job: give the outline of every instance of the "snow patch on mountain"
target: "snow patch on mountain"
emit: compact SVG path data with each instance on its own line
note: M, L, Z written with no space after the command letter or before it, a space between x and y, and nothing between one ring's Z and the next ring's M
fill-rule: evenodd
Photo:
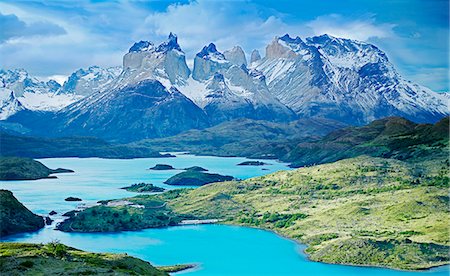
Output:
M404 80L389 61L385 53L373 45L363 42L324 35L308 38L304 42L300 37L292 38L286 35L281 37L276 37L266 48L266 57L256 62L252 63L251 67L260 71L266 76L269 89L272 94L283 103L291 108L301 117L320 116L343 121L352 124L364 124L376 119L388 116L403 116L414 121L425 122L435 121L450 113L447 106L448 95L438 94L424 87Z

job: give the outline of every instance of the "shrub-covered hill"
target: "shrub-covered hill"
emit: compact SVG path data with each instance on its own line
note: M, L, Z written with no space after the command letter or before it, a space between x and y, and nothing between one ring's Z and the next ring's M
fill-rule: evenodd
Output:
M434 124L417 124L400 117L390 117L374 121L368 125L360 127L350 127L334 131L318 141L300 143L282 159L293 163L294 167L333 162L339 160L364 155L368 155L376 157L394 158L400 160L414 160L422 158L430 158L435 155L446 155L449 144L449 117L446 117Z
M97 253L92 253L83 251L55 242L43 245L44 244L14 243L4 242L0 244L0 275L16 276L23 275L109 275L113 276L126 275L151 275L149 276L169 275L167 273L157 269L148 262L123 254Z
M35 231L44 227L44 221L43 217L34 214L23 205L13 196L12 192L5 190L0 190L0 237L8 235L17 233Z
M38 161L29 158L13 157L0 157L0 180L35 180L44 178L48 178L50 174L57 173L69 172L73 172L72 170L57 168L59 169L50 169Z
M201 219L218 219L225 223L265 228L309 245L307 252L312 260L334 263L379 266L403 269L423 269L449 263L448 251L450 247L448 224L449 219L448 198L449 179L448 159L425 160L419 163L413 164L397 160L362 156L332 163L303 168L292 171L284 171L242 181L234 181L215 183L194 189L171 190L157 195L142 195L125 199L134 204L147 206L148 219L154 219L150 203L158 201L158 207L163 208L179 221L190 218ZM117 217L109 216L102 220L105 227L126 223L132 208L100 206L110 210L103 210L102 218L106 212L115 213ZM85 232L91 230L92 221L99 221L92 213L100 207L89 208L72 218L72 222L77 226L77 231ZM141 229L155 226L140 224Z
M157 196L160 198L167 197L168 207L180 214L188 214L205 219L224 219L226 223L254 226L272 230L284 235L298 240L309 245L307 252L311 259L324 262L362 265L381 266L404 269L421 269L449 263L448 251L450 247L448 222L450 217L448 207L448 192L449 184L447 160L434 160L412 165L401 161L363 156L333 163L298 169L294 171L284 171L248 180L217 183L182 192L175 196L173 192L167 192ZM417 167L422 169L417 174Z

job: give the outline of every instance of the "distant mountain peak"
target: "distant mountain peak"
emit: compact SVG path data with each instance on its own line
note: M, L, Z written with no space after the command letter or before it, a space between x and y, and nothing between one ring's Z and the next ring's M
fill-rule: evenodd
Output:
M238 66L245 65L246 67L247 63L247 62L245 54L243 50L240 46L234 46L233 48L224 52L223 54L227 60L234 64Z
M171 50L176 50L182 52L183 52L178 42L177 36L171 32L170 32L168 37L167 41L166 41L162 43L156 48L156 52L167 52Z
M201 58L207 59L212 55L219 58L223 60L225 60L225 56L217 50L216 46L214 43L210 43L209 45L203 47L201 51L195 55Z
M278 39L284 41L288 43L303 44L304 44L303 40L298 36L294 38L291 38L289 34L286 34L281 37Z
M129 53L134 52L139 52L148 51L154 48L154 44L152 42L146 41L141 41L134 43L132 47L129 49Z

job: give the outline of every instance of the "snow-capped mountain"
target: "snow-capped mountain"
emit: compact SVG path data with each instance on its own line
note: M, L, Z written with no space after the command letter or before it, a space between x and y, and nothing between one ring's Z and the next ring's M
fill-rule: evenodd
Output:
M119 88L148 79L157 80L169 89L172 84L184 83L191 73L186 63L185 55L178 43L176 35L170 33L167 41L155 46L152 42L142 41L135 43L130 49L123 59L123 71L110 88Z
M12 90L14 100L19 102L21 107L31 110L50 111L56 111L80 99L81 97L71 94L63 95L59 95L58 92L61 87L56 81L52 80L45 82L41 81L36 78L29 75L28 72L23 69L16 69L14 70L0 70L0 83L3 89L0 90L0 97L3 99L10 99L10 93ZM0 112L0 117L4 120L13 114L2 109Z
M20 111L25 110L25 109L21 103L21 102L17 100L15 96L13 91L4 87L0 87L0 120L4 120L8 118L10 116Z
M247 69L245 55L241 48L237 46L223 54L219 52L214 44L211 43L206 46L195 56L192 77L184 84L178 85L177 88L199 106L204 109L213 124L218 123L236 118L241 118L262 119L272 121L288 121L294 118L295 114L288 108L279 102L269 91L265 83L265 78L259 71L252 69Z
M116 78L121 74L122 68L118 67L103 68L96 66L92 66L86 69L80 69L71 74L59 90L57 94L73 94L81 96L87 96L95 92L103 91L108 88Z
M56 131L55 135L92 135L112 140L140 139L173 135L192 128L201 128L235 118L243 117L256 119L277 120L287 121L295 117L294 113L271 95L265 83L264 76L255 70L248 70L244 64L237 66L230 61L211 44L203 49L195 58L193 76L186 63L185 56L174 34L170 34L168 40L157 46L147 41L141 41L133 45L123 59L123 69L119 76L114 80L100 93L95 93L59 111L52 120L56 123L52 128ZM230 53L235 58L235 62L240 63L245 60L242 49L235 47ZM202 66L206 71L198 70Z
M266 47L266 54L262 59L258 51L254 50L248 63L244 52L238 45L222 53L212 42L195 55L192 71L187 65L185 54L178 43L177 36L171 33L167 40L158 45L148 41L141 41L134 44L124 56L122 68L103 69L95 66L78 70L60 88L54 81L45 83L30 77L23 70L11 71L0 71L0 75L4 89L0 91L0 118L6 118L15 113L12 122L21 124L41 135L78 135L97 136L110 140L127 141L172 135L193 128L202 128L237 118L287 122L298 117L319 117L332 119L357 126L385 116L402 116L417 122L434 122L449 114L447 104L449 99L448 94L438 94L426 88L403 79L382 51L373 45L367 43L325 35L304 39L287 36L277 37ZM34 114L32 110L60 110L54 113Z
M391 116L402 116L414 121L425 122L430 122L438 120L449 113L447 105L448 99L447 95L435 93L429 89L405 80L399 75L384 53L375 46L367 43L325 35L308 38L304 42L300 37L292 38L286 35L282 37L276 37L266 48L266 56L262 59L251 64L252 68L262 71L265 76L270 91L283 103L291 108L301 117L310 117L317 116L335 119L352 124L363 124L382 117Z
M158 80L168 89L174 87L205 111L213 124L235 118L242 117L255 119L278 120L289 120L296 115L270 94L264 82L264 77L254 70L247 70L245 54L241 48L237 46L224 53L219 52L213 43L206 46L195 56L192 74L186 63L185 55L177 41L177 36L171 33L166 41L157 46L151 42L143 41L135 43L124 57L123 62L123 70L110 89L118 89L147 79Z

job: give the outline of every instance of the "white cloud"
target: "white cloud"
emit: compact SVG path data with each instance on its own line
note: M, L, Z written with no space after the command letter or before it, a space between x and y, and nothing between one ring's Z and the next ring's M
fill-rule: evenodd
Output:
M358 40L362 41L366 41L372 38L386 38L394 36L393 28L395 27L395 24L390 24L386 23L380 24L376 24L374 15L365 18L355 19L350 19L337 14L329 14L331 15L319 16L314 20L307 23L307 26L310 27L314 35L328 34L333 36Z
M258 11L258 6L247 2L227 2L199 1L186 4L174 4L169 6L165 12L152 13L148 15L143 26L134 33L135 40L148 39L152 39L156 38L161 39L166 36L169 32L173 32L178 35L180 45L187 54L188 58L192 58L204 46L211 42L215 43L220 50L223 51L236 45L240 45L248 52L255 48L261 49L275 36L294 30L293 26L288 26L282 19L274 15L266 16L261 15Z

